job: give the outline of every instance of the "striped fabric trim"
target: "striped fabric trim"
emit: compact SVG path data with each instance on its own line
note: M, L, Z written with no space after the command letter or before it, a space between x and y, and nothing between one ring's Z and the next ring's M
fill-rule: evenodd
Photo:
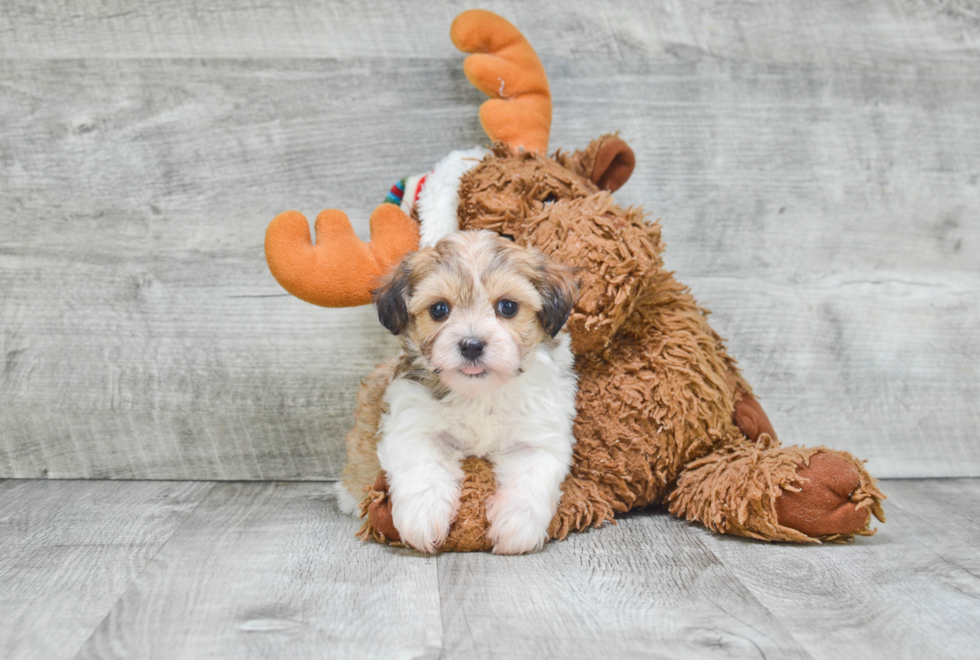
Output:
M395 183L384 202L398 204L406 215L419 218L420 223L420 247L429 247L445 236L458 230L458 195L461 178L466 172L480 163L490 152L481 146L472 149L453 151L437 163L433 170L426 174L408 177Z
M401 205L404 196L406 179L402 179L395 184L394 184L386 196L384 203L389 203L397 205Z
M423 180L428 175L416 175L404 179L405 186L404 193L401 204L401 209L407 215L411 217L418 197L418 193Z

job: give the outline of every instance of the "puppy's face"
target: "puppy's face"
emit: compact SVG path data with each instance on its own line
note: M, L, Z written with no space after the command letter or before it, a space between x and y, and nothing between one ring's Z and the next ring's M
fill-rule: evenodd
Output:
M578 283L572 270L549 260L537 251L522 248L490 231L454 233L434 246L412 254L396 267L373 294L381 323L402 339L403 348L414 366L436 375L443 386L465 396L478 396L494 390L521 373L522 361L545 338L554 337L565 323L578 296Z

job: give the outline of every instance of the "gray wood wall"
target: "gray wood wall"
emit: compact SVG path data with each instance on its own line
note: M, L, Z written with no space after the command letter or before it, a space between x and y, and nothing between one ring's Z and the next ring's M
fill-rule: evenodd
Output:
M466 83L447 28L464 3L328 2L132 2L68 3L40 0L0 8L0 477L319 479L338 475L357 382L373 364L397 350L369 309L323 310L286 296L266 270L262 249L265 226L280 211L342 207L366 238L368 214L397 178L426 170L449 150L485 142L475 114L482 97ZM575 148L606 131L619 130L638 155L636 174L616 197L662 218L670 266L713 314L786 443L833 444L871 460L869 468L880 477L980 476L980 3L968 1L901 0L748 2L567 0L560 7L514 0L480 3L517 23L535 45L551 77L555 103L552 147Z

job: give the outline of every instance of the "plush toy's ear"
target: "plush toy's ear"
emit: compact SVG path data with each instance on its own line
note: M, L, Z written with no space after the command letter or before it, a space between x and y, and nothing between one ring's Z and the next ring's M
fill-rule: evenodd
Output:
M627 182L631 175L635 166L635 156L631 148L615 134L607 134L593 140L585 150L576 151L571 154L558 153L554 156L563 166L590 180L603 190L614 192Z
M307 219L295 210L278 215L267 228L265 247L267 262L274 277L288 292L305 301L327 307L342 307L363 305L371 302L371 289L376 280L407 253L417 249L419 242L419 225L393 204L382 204L371 214L370 223L372 240L368 243L361 241L354 232L346 215L338 210L323 211L318 215L315 228L316 244L312 244Z
M618 189L627 182L631 175L635 166L635 156L631 148L622 140L618 138L606 141L601 145L596 154L593 169L590 178L600 189L612 192Z
M543 303L539 318L545 331L552 337L556 336L568 319L575 304L578 300L580 292L580 286L577 269L565 266L544 258L538 269L538 279L536 284Z
M395 335L400 334L408 323L409 317L407 304L410 293L410 286L411 268L407 263L403 262L396 267L381 280L380 286L372 291L373 300L376 307L379 319L382 325Z

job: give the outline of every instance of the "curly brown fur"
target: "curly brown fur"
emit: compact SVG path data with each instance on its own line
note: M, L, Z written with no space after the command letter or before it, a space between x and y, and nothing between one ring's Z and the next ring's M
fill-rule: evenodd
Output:
M497 149L495 158L489 158L465 175L461 184L460 223L463 229L487 229L512 236L518 244L536 247L561 262L581 267L582 294L568 324L576 353L581 354L603 348L630 315L645 289L653 284L649 278L663 268L658 254L662 249L659 224L648 225L641 210L619 208L609 193L600 191L588 180L564 169L553 160L525 153L516 155Z
M670 497L670 511L676 515L701 522L714 531L764 540L801 542L844 541L855 535L871 535L875 532L865 527L851 534L826 534L808 535L781 523L777 503L786 491L800 491L798 472L801 464L808 467L816 455L836 456L855 468L858 484L849 495L849 499L867 520L871 514L884 521L884 514L879 501L884 497L860 462L848 453L824 448L783 447L767 435L763 435L755 442L741 442L721 449L689 464Z
M561 507L552 527L563 534L608 520L614 512L661 500L683 466L717 446L743 437L731 420L735 397L732 359L724 352L721 340L708 326L705 315L685 288L664 269L660 256L663 246L658 223L648 223L640 210L617 207L610 194L598 190L589 180L553 160L498 148L495 155L463 177L460 212L462 229L490 229L513 236L518 243L532 245L559 260L582 268L582 295L569 320L580 378L575 459L564 499L575 506ZM591 156L589 150L577 153L574 167L580 171ZM548 195L556 200L545 205Z

